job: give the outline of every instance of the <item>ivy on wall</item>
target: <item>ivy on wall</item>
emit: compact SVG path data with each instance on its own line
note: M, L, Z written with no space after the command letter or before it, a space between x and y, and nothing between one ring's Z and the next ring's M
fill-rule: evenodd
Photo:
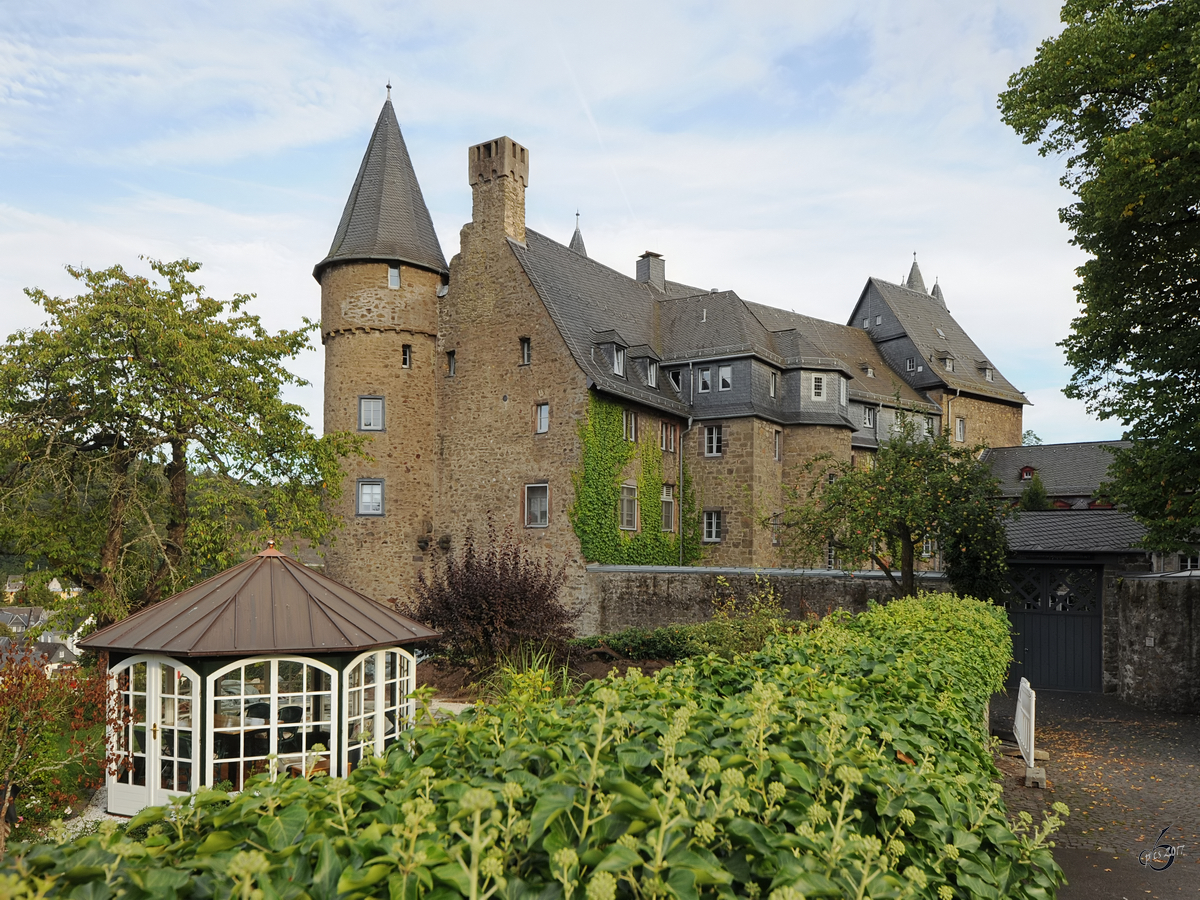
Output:
M643 429L636 443L623 439L623 406L590 393L587 417L578 425L582 448L580 469L573 472L574 500L568 513L586 560L606 564L643 565L679 565L681 539L684 565L698 560L701 554L701 517L686 462L675 500L680 532L663 532L661 498L664 481L662 452L654 429ZM623 471L635 459L641 462L637 481L640 527L636 532L619 529L619 511Z

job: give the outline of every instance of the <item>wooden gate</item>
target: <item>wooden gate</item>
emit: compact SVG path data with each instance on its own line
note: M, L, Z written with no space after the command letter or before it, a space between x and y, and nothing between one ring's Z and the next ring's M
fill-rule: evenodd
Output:
M1102 604L1103 568L1098 566L1031 564L1014 564L1009 567L1010 594L1006 604L1013 637L1013 662L1009 672L1008 687L1014 690L1022 677L1027 678L1034 689L1100 693L1102 689Z

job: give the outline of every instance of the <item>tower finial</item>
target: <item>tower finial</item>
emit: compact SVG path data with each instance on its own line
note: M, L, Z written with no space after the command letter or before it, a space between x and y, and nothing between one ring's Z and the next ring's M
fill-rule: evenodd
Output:
M390 101L391 99L391 91L392 87L390 77L386 85L387 93L387 100Z

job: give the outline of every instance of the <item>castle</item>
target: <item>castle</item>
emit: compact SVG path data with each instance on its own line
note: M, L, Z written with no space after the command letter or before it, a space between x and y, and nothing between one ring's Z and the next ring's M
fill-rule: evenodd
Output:
M321 286L321 334L325 352L324 428L366 434L370 460L351 459L337 508L346 525L327 553L328 574L381 601L410 596L419 573L459 547L468 529L513 525L524 540L565 561L574 579L592 562L767 567L781 563L770 517L816 453L863 465L889 434L899 405L924 417L931 434L946 428L958 444L1020 445L1025 396L1007 381L951 316L939 285L927 291L915 260L903 285L868 277L845 326L744 300L734 292L703 289L668 280L663 256L648 251L637 260L633 278L588 257L579 227L566 245L525 227L525 197L530 175L530 151L505 136L468 148L473 214L461 231L459 252L447 266L389 98L382 108L328 254L312 272Z

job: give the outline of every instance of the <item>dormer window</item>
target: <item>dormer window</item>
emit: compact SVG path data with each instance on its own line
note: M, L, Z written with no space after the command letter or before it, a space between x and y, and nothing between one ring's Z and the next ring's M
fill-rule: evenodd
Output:
M916 367L915 358L910 357L906 359L906 371L911 372L915 371Z
M672 385L677 392L681 392L681 375L680 370L673 370L668 373Z
M699 382L698 391L702 393L710 392L711 388L711 368L705 367L698 370Z
M951 357L947 357L943 359L944 368L949 372L954 372L954 359Z
M389 266L388 271L388 285L389 289L399 289L401 285L400 276L400 266Z
M1035 472L1036 471L1034 467L1027 466L1020 469L1020 480L1024 481L1028 481L1032 479Z
M718 391L725 391L731 390L732 384L732 365L723 365L718 367Z
M658 363L653 360L648 361L647 376L647 382L649 387L656 388L658 383Z
M625 348L619 347L614 345L613 364L613 374L619 376L624 377L625 373L626 353Z
M984 376L986 381L990 382L994 382L994 370L989 367L984 369Z

